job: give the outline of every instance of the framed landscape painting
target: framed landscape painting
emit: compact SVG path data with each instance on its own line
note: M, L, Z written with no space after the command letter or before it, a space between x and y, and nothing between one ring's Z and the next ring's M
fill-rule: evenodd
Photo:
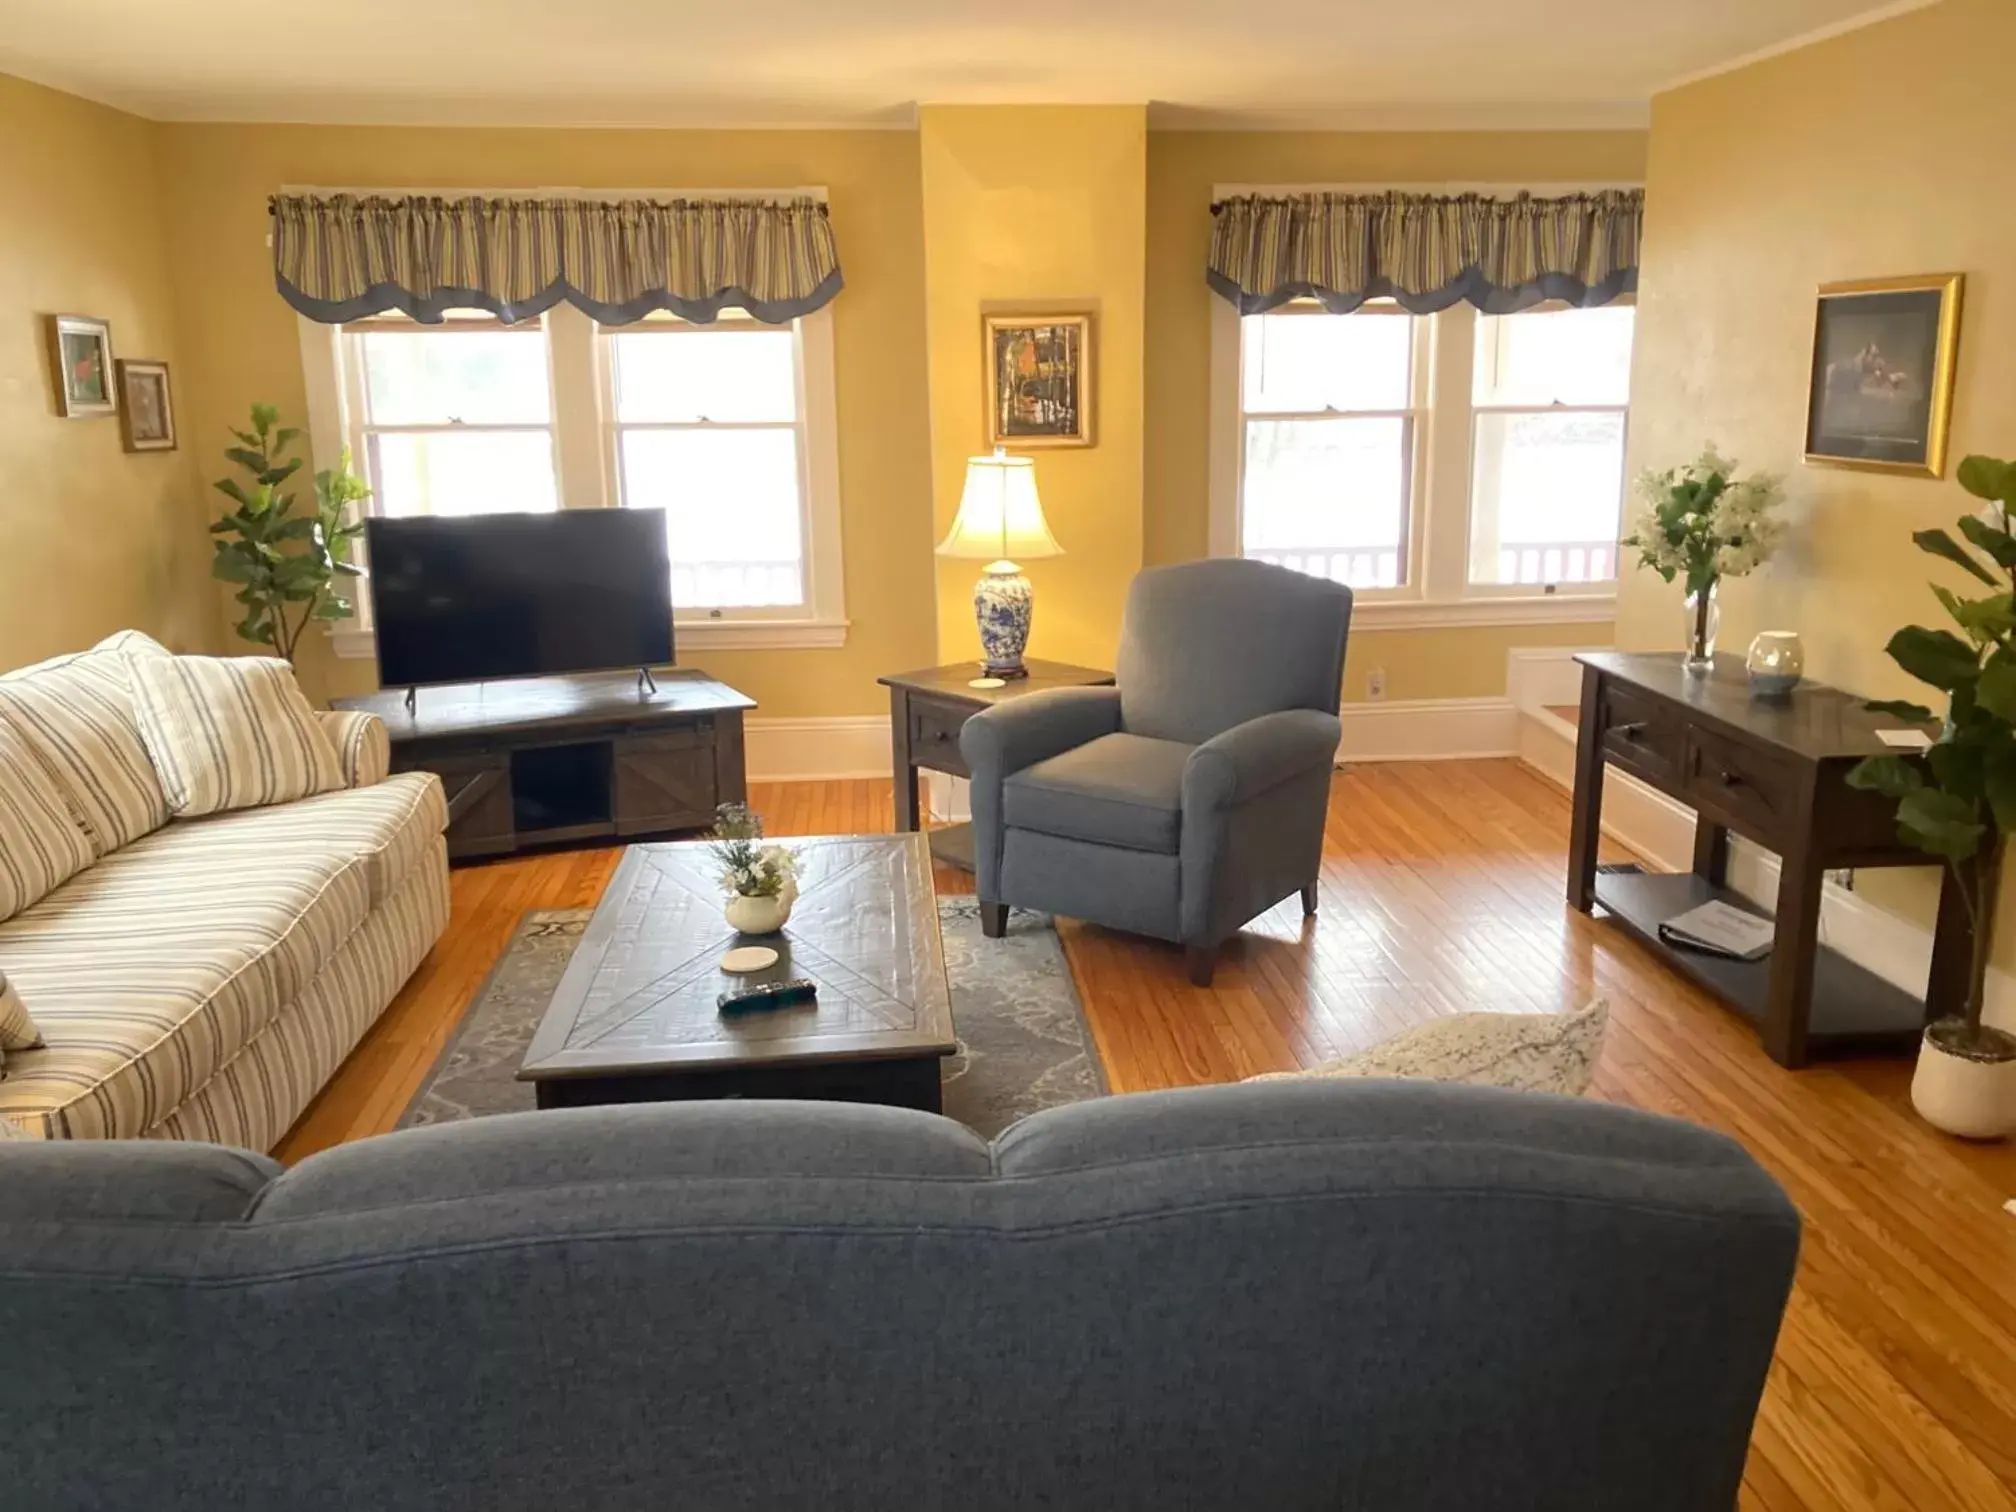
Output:
M1941 274L1822 285L1819 293L1811 371L1805 457L1809 463L1894 472L1933 478L1944 476L1963 293L1963 274Z
M992 315L984 317L989 445L1021 448L1087 446L1093 444L1092 318L1088 313L1050 316Z
M176 449L177 442L167 363L158 361L120 359L116 364L124 446L132 452Z
M93 317L60 314L47 316L47 333L53 374L56 382L58 413L66 418L110 416L118 411L113 358L107 322Z

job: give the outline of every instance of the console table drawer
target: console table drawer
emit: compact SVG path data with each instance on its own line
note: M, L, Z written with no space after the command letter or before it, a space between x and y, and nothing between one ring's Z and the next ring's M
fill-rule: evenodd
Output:
M1620 766L1655 781L1679 779L1686 745L1686 728L1667 707L1619 686L1606 683L1603 696L1602 724L1605 754Z
M1755 748L1746 746L1697 727L1689 731L1684 796L1706 810L1727 818L1739 829L1747 828L1766 836L1780 836L1799 816L1800 784L1797 770Z
M913 695L909 700L910 736L915 763L932 769L962 776L970 775L959 749L960 730L973 711L971 706L933 700Z

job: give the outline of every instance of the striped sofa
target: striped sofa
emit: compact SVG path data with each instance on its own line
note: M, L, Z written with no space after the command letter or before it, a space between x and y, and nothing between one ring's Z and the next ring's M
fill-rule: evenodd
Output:
M29 1138L190 1138L267 1151L279 1140L420 963L447 924L446 809L438 779L425 773L391 776L385 728L368 714L319 714L340 755L346 787L292 803L173 822L136 726L124 658L168 654L146 637L127 631L85 652L0 677L0 720L33 751L78 819L93 852L88 866L0 925L0 969L43 1035L41 1048L8 1050L0 1067L0 1120Z

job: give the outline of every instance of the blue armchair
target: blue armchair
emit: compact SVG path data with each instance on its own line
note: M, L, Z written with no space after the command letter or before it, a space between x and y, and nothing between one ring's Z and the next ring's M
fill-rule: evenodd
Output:
M1253 917L1300 889L1305 914L1314 914L1330 778L1341 733L1337 712L1352 600L1348 587L1247 560L1214 560L1144 571L1133 581L1124 615L1115 687L1059 689L1002 703L966 721L960 747L970 771L977 886L985 934L1002 935L1009 906L1041 909L1185 945L1193 982L1209 985L1220 945Z

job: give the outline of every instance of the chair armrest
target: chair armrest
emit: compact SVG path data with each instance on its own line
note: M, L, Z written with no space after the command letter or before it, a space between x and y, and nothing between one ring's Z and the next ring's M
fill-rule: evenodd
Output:
M1185 811L1225 809L1243 804L1298 776L1332 763L1341 740L1341 724L1336 715L1316 710L1300 709L1269 713L1241 724L1196 747L1187 760L1182 782L1182 800Z
M977 784L984 771L997 781L1037 762L1120 729L1120 691L1114 687L1072 687L1033 693L986 709L968 719L961 730L960 748Z
M1031 765L1120 729L1121 697L1116 687L1072 687L1028 694L981 711L964 722L959 745L969 771L976 889L983 902L1000 902L1002 842L1004 837L1003 792L1005 778Z
M383 721L373 714L357 710L316 711L318 721L337 751L345 787L362 788L384 781L389 774L390 764L389 734Z

